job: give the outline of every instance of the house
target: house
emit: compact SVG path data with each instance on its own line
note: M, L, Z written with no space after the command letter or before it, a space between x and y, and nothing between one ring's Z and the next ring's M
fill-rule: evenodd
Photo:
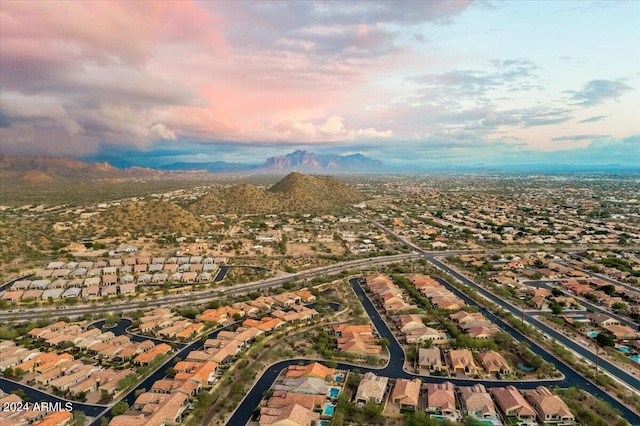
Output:
M35 426L64 426L70 424L72 420L73 414L69 411L52 411L46 413L42 419L32 424Z
M423 326L423 327L411 330L406 333L406 339L407 343L415 343L420 342L429 341L436 344L440 344L445 343L448 341L447 337L445 333L437 330L430 327Z
M304 290L300 290L302 291L296 291L294 294L301 298L299 299L304 303L312 303L316 301L316 296L315 296L308 291Z
M514 418L519 424L530 424L535 425L536 412L517 389L510 385L510 386L498 388L492 388L491 392L499 408L506 417Z
M391 395L391 401L394 403L399 404L401 409L415 411L418 405L421 386L421 380L417 378L413 380L403 379L397 379Z
M566 404L560 397L554 394L547 388L543 386L539 386L534 390L523 391L527 400L529 401L536 411L540 421L545 424L549 423L557 425L573 425L575 422L575 417Z
M134 294L136 290L136 285L135 285L132 280L131 282L125 284L121 284L119 287L120 291L120 294L124 295L129 294ZM130 278L133 280L133 277Z
M276 390L298 393L310 394L327 395L329 388L325 380L315 377L300 377L296 378L287 378L279 384L276 384L273 389Z
M485 352L478 354L478 357L485 370L486 371L491 374L496 374L498 373L503 375L510 374L512 370L504 358L500 353L490 350Z
M197 320L203 322L212 322L220 324L225 322L236 315L240 317L244 316L244 312L240 310L228 306L224 306L216 309L208 309L196 317Z
M425 326L420 315L414 314L407 315L401 315L397 317L397 321L401 332L406 333L409 331L417 329L424 328Z
M383 402L389 379L383 376L377 376L373 373L367 371L362 378L357 389L355 399L356 404L361 404L363 405L370 401L380 404Z
M499 419L495 405L490 395L482 384L477 384L473 386L462 386L458 387L459 397L463 408L467 416L469 416L476 420L488 420L495 424L499 424Z
M469 328L466 332L470 337L478 339L487 339L500 331L498 327L491 325L489 326L481 326Z
M619 325L620 323L618 320L607 315L598 313L591 313L586 315L595 326L603 327L607 327L613 325Z
M63 292L62 297L63 298L77 298L79 297L81 293L81 289L76 287L70 287Z
M251 316L256 315L259 313L259 309L256 307L244 302L237 302L232 305L233 308L241 311L247 316Z
M117 295L117 285L113 284L114 285L109 285L101 287L100 288L100 292L101 296Z
M618 341L619 340L636 339L640 334L628 326L624 325L614 324L603 328L612 333Z
M19 290L15 291L7 291L3 294L2 299L8 301L16 301L20 300L24 292L25 291Z
M461 325L471 321L486 321L483 315L479 313L469 313L465 311L460 311L453 314L449 314L449 318L454 321Z
M443 372L448 370L447 366L443 364L441 356L441 352L440 348L436 347L431 347L429 348L419 348L418 355L418 365L422 370L422 368L427 369L430 371L434 371Z
M145 365L151 363L156 356L162 355L168 353L173 349L167 343L162 343L155 346L150 350L142 353L136 356L133 361L136 364L141 365Z
M93 286L89 287L83 287L82 290L82 297L98 297L99 295L100 288L96 286Z
M300 303L301 299L300 297L294 293L285 292L274 296L273 295L273 299L279 304L286 307L291 307L297 303Z
M191 377L188 379L198 384L203 387L210 387L215 383L216 379L217 370L218 364L212 361L208 361L203 363L197 363L198 365L191 373Z
M447 381L443 383L427 383L427 404L426 411L430 413L455 419L456 412L454 386L452 383Z
M302 394L284 391L274 391L272 395L268 400L265 409L284 407L293 404L298 404L310 410L321 408L326 399L325 395Z
M474 361L472 353L469 349L451 349L449 352L449 359L450 367L454 373L466 373L470 374L475 375L479 373L479 368Z
M253 327L258 329L263 332L269 332L273 330L281 327L285 325L285 321L283 319L279 318L263 317L260 321L252 319L248 319L243 322L243 326L248 327Z
M108 423L111 426L150 425L174 425L182 422L182 416L187 407L189 397L183 393L179 392L168 394L146 392L139 395L132 408L141 413L135 416L127 414L116 416Z
M261 410L261 415L258 423L260 426L264 425L285 426L306 426L314 424L319 420L320 415L296 403L283 407L274 407Z
M289 366L286 373L286 378L311 377L315 377L319 378L324 379L329 376L333 376L335 373L335 369L327 367L319 363L315 362L305 366L301 366L295 365Z

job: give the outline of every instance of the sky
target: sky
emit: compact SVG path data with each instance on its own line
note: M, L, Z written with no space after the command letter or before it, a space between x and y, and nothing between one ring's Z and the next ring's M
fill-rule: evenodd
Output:
M108 161L120 165L157 166L170 163L219 161L253 163L298 149L322 153L363 154L392 165L611 164L640 165L640 1L405 1L150 1L2 1L0 8L0 153L61 156Z

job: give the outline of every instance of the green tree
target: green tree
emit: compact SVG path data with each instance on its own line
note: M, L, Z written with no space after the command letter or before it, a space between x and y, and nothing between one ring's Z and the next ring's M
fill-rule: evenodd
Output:
M550 308L552 312L554 315L558 315L562 314L563 310L563 308L560 304L556 303L552 303L550 306Z
M596 341L598 345L604 348L605 347L614 347L615 345L615 337L612 333L608 332L600 332L596 337Z
M129 409L129 404L125 401L121 401L116 404L115 404L111 410L111 413L114 417L123 414Z
M86 415L82 411L78 410L74 410L72 413L72 423L70 423L74 426L84 426L85 423L87 419Z

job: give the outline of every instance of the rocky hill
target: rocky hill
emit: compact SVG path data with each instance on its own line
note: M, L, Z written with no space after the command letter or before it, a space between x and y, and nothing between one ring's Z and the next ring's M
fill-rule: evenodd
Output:
M209 227L206 222L189 211L171 202L165 201L140 201L133 203L129 203L113 207L94 217L91 223L99 229L103 227L103 232L109 232L115 235L120 235L125 232L133 234L162 233L182 233L183 235L198 234L206 231Z
M311 176L293 172L267 190L248 184L244 184L218 190L211 192L189 206L190 210L197 214L231 213L242 214L257 214L272 213L284 211L330 211L334 209L347 206L364 200L364 196L357 191L348 187L342 182L330 176Z

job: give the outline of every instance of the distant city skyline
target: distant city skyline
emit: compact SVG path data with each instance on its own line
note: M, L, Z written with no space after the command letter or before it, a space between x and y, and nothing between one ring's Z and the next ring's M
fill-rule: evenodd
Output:
M175 162L224 162L257 164L270 157L302 149L310 152L343 154L361 153L391 166L495 166L513 164L640 165L640 63L639 30L640 2L515 1L499 2L450 1L342 2L128 1L122 2L6 1L0 12L0 153L50 155L109 161L118 165L159 166Z

